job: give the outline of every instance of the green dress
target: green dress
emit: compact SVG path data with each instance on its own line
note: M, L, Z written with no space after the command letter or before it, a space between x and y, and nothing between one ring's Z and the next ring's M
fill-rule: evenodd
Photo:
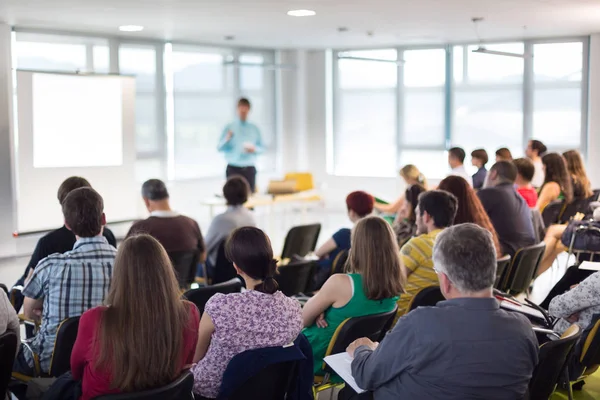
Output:
M354 286L354 292L353 296L347 304L342 307L338 308L331 307L325 311L325 319L328 324L328 328L319 328L315 324L304 329L303 333L309 341L313 350L314 368L314 375L323 375L322 366L323 360L330 341L339 325L347 318L376 314L392 311L397 303L398 296L381 300L371 300L367 298L363 290L362 277L360 274L348 274L352 279Z

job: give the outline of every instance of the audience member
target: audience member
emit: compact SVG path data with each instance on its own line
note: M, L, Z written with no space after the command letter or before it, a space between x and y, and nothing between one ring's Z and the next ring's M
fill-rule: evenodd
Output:
M517 174L517 168L512 162L502 161L492 165L487 177L485 188L477 193L497 233L502 249L502 254L514 255L518 249L535 244L535 232L533 226L531 210L523 198L515 189L514 185Z
M374 398L378 400L407 399L471 399L506 400L521 399L525 396L532 373L538 361L538 342L526 316L501 310L492 289L496 273L496 258L492 236L482 228L472 224L464 224L452 227L439 234L435 243L433 255L441 292L447 300L439 303L434 307L421 307L402 317L380 345L366 338L358 339L346 349L354 359L351 366L356 383L363 389L374 391Z
M427 181L425 176L421 173L417 167L411 164L408 164L401 168L399 173L407 186L405 192L396 202L389 204L375 203L374 208L380 212L393 214L397 213L401 210L407 199L413 198L415 193L419 193L427 189Z
M489 160L488 155L485 149L476 149L471 153L472 161L472 165L478 169L476 173L472 177L473 187L476 189L480 189L483 187L487 173L485 166Z
M498 258L503 255L497 234L474 189L470 187L468 183L463 178L456 176L449 176L439 183L438 190L446 191L452 194L457 198L458 204L456 215L453 224L456 225L466 223L473 223L489 231L492 235Z
M425 187L418 185L414 185L405 193L406 200L400 210L397 214L392 226L397 238L398 246L402 246L416 234L416 208L420 194L426 191Z
M435 239L442 230L452 225L456 215L458 206L458 201L454 195L445 191L438 190L422 193L419 198L416 214L417 236L407 242L401 249L401 260L406 270L407 278L405 289L398 302L398 316L406 313L411 300L417 292L423 288L436 285L437 279L433 266L432 253Z
M391 226L384 220L375 216L362 219L355 226L352 237L352 244L348 264L350 274L336 274L330 277L319 292L307 302L303 309L304 333L313 348L314 369L315 374L322 375L322 362L329 344L338 326L348 318L382 313L392 311L404 285L404 276L401 265L398 247Z
M570 150L563 153L563 156L566 161L568 173L570 174L572 180L573 196L576 199L586 199L592 196L593 192L591 184L586 172L583 160L580 153L576 150Z
M538 201L536 207L542 213L547 205L556 200L564 200L566 204L570 204L573 199L572 179L569 175L565 159L559 153L549 153L542 157L544 176L544 180L540 190Z
M246 180L241 176L234 175L228 179L223 187L223 195L226 201L227 209L224 213L218 215L213 219L205 237L205 241L207 252L207 257L206 264L209 276L214 276L214 269L216 264L219 247L235 229L248 226L255 227L256 223L253 213L244 206L247 201L250 194L250 188Z
M572 324L575 323L583 329L588 328L595 314L600 314L600 272L596 272L587 278L567 292L554 298L550 303L548 311L551 316L560 318L554 327L554 330L561 334Z
M262 230L252 227L242 227L232 233L226 244L226 252L228 259L232 261L237 272L244 279L247 291L228 295L216 294L208 301L200 323L198 343L195 358L200 360L192 370L195 378L194 392L204 397L213 398L217 397L224 372L229 362L234 356L247 350L285 345L294 341L302 329L302 318L300 304L294 299L286 297L279 289L274 276L276 272L276 263L269 239Z
M505 147L498 149L495 154L496 156L495 162L503 161L513 161L513 157L511 152L508 148Z
M161 244L151 236L142 234L129 237L120 245L114 264L114 274L110 289L103 306L99 306L86 311L81 317L76 341L71 356L71 372L76 384L82 386L82 400L89 400L101 395L125 392L135 392L167 385L180 375L185 366L197 361L194 357L197 342L200 317L196 305L181 299L179 287L168 256Z
M17 335L17 342L19 347L21 342L20 339L20 323L17 315L14 308L11 303L7 295L1 291L0 294L0 336L8 331L13 332Z
M464 166L464 161L466 156L465 152L462 148L458 147L454 147L448 150L448 162L451 168L451 173L448 175L454 175L463 177L472 187L473 184L473 180L470 174L468 174Z
M110 245L102 234L106 219L103 209L103 198L94 190L87 187L72 190L61 203L66 227L73 232L77 239L72 251L61 254L53 254L42 260L35 269L23 289L25 317L42 322L40 328L28 347L22 346L14 365L14 371L31 376L36 372L34 368L34 352L39 358L41 372L48 373L58 326L64 319L79 316L89 309L101 304L111 283L112 269L117 249Z
M547 152L547 148L541 141L537 140L530 140L527 147L525 152L527 157L531 160L534 165L535 171L534 176L532 180L532 185L537 188L541 188L544 183L544 171L543 167L542 156Z
M535 171L535 168L532 162L526 158L517 158L513 162L517 169L517 176L515 180L517 191L525 200L530 209L536 207L538 196L537 192L531 184Z

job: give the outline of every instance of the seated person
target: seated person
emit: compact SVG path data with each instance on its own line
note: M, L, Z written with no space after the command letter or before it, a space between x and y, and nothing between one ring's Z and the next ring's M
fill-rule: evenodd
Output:
M420 194L426 191L425 187L418 185L413 185L405 194L405 201L402 207L396 215L396 217L392 226L397 238L398 245L401 247L416 234L416 208Z
M495 154L496 156L495 162L506 161L512 162L513 161L513 157L510 150L508 148L505 147L498 149Z
M547 312L552 316L561 318L554 327L555 331L561 334L568 329L570 325L574 323L578 325L583 329L587 328L591 324L594 314L600 314L600 272L596 272L591 275L569 291L552 299Z
M67 195L62 204L65 226L73 232L77 239L72 251L61 254L54 254L42 260L35 269L23 288L25 317L42 322L39 330L30 343L30 347L21 347L12 371L31 376L35 375L34 355L32 351L38 356L42 373L48 373L58 326L64 319L79 316L89 309L102 304L111 282L112 268L117 250L110 245L102 233L106 221L102 197L92 188L83 187L72 191Z
M176 278L165 250L156 239L148 235L135 235L126 239L119 248L114 265L113 278L104 306L99 306L86 311L81 317L76 341L71 356L71 372L76 384L82 386L82 400L89 400L101 395L139 391L164 386L174 381L186 366L197 361L194 357L197 342L200 318L197 307L188 301L182 300Z
M454 175L463 177L472 187L473 185L473 181L472 177L466 170L464 166L464 161L466 156L465 152L462 148L458 147L452 147L448 152L448 162L451 168L451 172L448 176Z
M571 150L563 153L563 156L566 161L568 173L570 174L572 180L573 196L576 199L587 199L594 195L591 184L586 172L583 160L580 153L576 150Z
M269 239L262 230L252 227L242 227L232 233L226 244L226 254L240 276L244 279L247 291L233 294L215 294L207 303L200 323L198 343L195 358L200 360L192 369L195 378L194 393L209 398L214 398L218 396L223 374L229 362L234 356L247 350L285 345L294 341L302 329L301 307L297 300L287 297L279 290L275 277L277 264L273 257L273 251Z
M529 140L528 145L525 151L526 157L530 159L534 165L535 171L534 176L532 181L532 185L536 188L542 187L545 181L544 178L544 170L542 156L547 152L547 148L541 141L537 140Z
M8 297L3 291L0 291L0 335L1 335L9 331L14 332L17 336L17 342L20 346L20 323L17 314Z
M536 238L532 218L531 210L523 198L517 192L513 186L517 175L517 168L512 162L502 161L493 165L488 174L486 188L476 192L496 231L502 248L502 254L514 255L518 249L532 245L536 242Z
M417 236L407 242L401 249L401 260L406 270L407 280L404 293L402 293L398 302L398 316L405 314L414 295L423 288L437 285L437 278L433 268L432 251L435 239L442 230L452 225L457 212L458 202L455 196L445 191L437 190L421 194L419 198L416 213Z
M473 186L474 189L480 189L483 187L487 173L487 169L485 167L488 161L488 155L485 149L476 149L471 153L472 161L472 165L478 169L476 173L472 176Z
M64 225L62 227L47 234L40 238L36 246L23 275L15 285L24 285L26 279L41 260L52 254L59 253L64 253L72 250L76 241L75 234ZM91 187L90 183L84 178L72 176L66 179L60 186L58 190L57 197L60 205L62 205L67 195L73 190L83 187ZM108 228L104 227L103 231L103 235L111 246L116 247L117 243L114 235Z
M566 204L572 203L573 197L572 179L568 172L565 159L559 153L549 153L542 157L544 177L543 183L541 187L536 208L542 213L547 205L556 200L564 200Z
M421 173L417 167L411 164L408 164L401 168L399 173L407 186L405 192L395 203L389 204L375 203L374 208L381 213L392 214L398 213L402 208L407 199L414 197L414 193L418 191L417 195L427 189L427 181L425 176Z
M208 230L205 238L205 242L207 253L207 258L206 263L209 276L214 276L214 268L216 264L219 247L235 229L248 226L252 227L256 227L256 221L253 213L244 206L248 199L250 192L250 188L247 181L243 177L234 175L228 179L223 187L223 195L226 201L227 209L225 212L214 217Z
M366 338L358 339L346 349L354 359L351 364L352 374L360 388L374 392L374 399L466 399L511 400L524 398L531 377L538 360L538 343L529 321L524 315L501 310L492 292L496 273L496 252L491 235L484 229L473 224L463 224L448 228L438 235L432 253L441 291L447 300L440 302L434 307L421 307L402 317L394 328L379 345Z
M380 217L373 216L359 220L354 229L348 263L350 274L334 274L326 282L318 293L307 302L302 311L305 328L303 332L313 348L314 374L322 375L322 362L335 331L345 319L388 312L393 310L399 294L403 291L404 281L398 247L391 226Z
M531 183L535 172L535 168L532 162L526 158L517 158L513 162L517 169L517 176L515 180L517 191L525 200L527 204L530 208L535 208L538 200L538 195L536 190Z

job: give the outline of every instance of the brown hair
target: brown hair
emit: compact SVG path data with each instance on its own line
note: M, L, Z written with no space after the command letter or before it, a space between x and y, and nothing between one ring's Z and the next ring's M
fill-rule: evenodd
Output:
M514 160L513 159L512 155L509 149L504 147L497 150L495 154L503 160L510 161Z
M582 193L578 193L578 195L582 195L585 199L593 195L593 192L589 178L588 178L582 158L579 152L575 150L570 150L563 153L563 157L565 158L567 164L567 168L569 173L573 179L574 183L580 186Z
M227 179L227 180L223 187L223 194L225 198L228 205L235 206L242 205L247 202L250 192L250 187L246 179L242 176L238 175L234 175Z
M485 149L477 149L473 151L472 152L470 157L475 158L480 159L484 167L487 163L488 163L489 159L487 152Z
M76 176L72 176L63 181L58 190L57 194L58 202L62 205L67 195L72 191L79 188L84 187L91 187L91 185L85 178Z
M547 153L542 158L542 162L545 168L545 179L542 188L548 183L553 182L558 184L564 196L566 204L570 204L573 199L573 192L572 183L567 168L567 163L564 157L557 153Z
M103 223L102 219L103 215L103 199L95 190L90 187L81 187L70 192L65 198L62 203L62 209L66 225L76 236L83 237L93 237L99 235L102 230Z
M454 225L466 223L473 223L489 231L492 235L497 255L501 255L502 253L497 234L492 224L490 219L476 193L470 185L464 178L457 176L449 176L440 182L438 189L446 191L454 195L458 201L458 206L456 215L454 219Z
M238 100L238 107L243 106L250 108L251 108L251 105L250 101L246 98L243 97Z
M400 253L394 232L389 224L381 218L376 216L362 218L355 226L352 233L351 246L348 263L348 270L354 273L358 273L362 276L363 288L366 297L372 300L379 300L397 296L404 291L406 279L400 258Z
M531 161L527 158L518 158L513 161L513 164L516 166L518 174L522 177L525 182L531 182L535 174L535 167Z
M95 369L109 372L112 378L111 387L126 392L138 391L166 385L174 380L180 374L183 363L184 330L189 329L190 306L181 300L179 288L170 260L165 250L157 240L145 234L128 237L120 246L116 257L110 290L104 302L109 306L102 315L96 339L99 344L98 357L95 362Z

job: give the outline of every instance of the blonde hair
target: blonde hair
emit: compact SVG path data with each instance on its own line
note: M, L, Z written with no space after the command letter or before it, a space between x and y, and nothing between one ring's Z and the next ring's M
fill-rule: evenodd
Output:
M567 164L567 168L569 173L573 179L575 183L578 183L581 187L583 189L585 198L587 198L593 195L593 192L589 178L588 178L582 158L580 154L577 150L570 150L563 153L563 157L565 158Z
M413 180L415 181L424 188L427 189L427 179L414 164L408 164L400 169L400 176L408 180Z
M347 267L350 272L357 273L362 276L363 288L365 294L368 299L375 300L385 299L396 296L404 292L406 277L401 261L399 247L394 233L389 223L377 216L373 216L360 219L352 231L351 246Z

